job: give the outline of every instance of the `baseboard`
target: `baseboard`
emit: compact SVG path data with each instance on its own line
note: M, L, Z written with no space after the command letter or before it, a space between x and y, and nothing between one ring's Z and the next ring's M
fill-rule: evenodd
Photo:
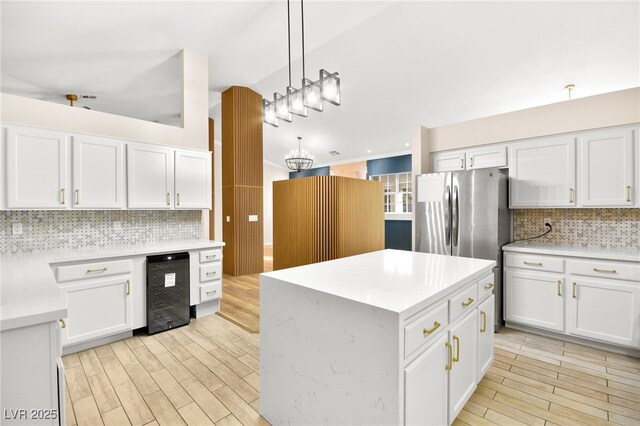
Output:
M67 346L62 349L62 355L66 355L77 352L92 348L99 346L105 345L113 342L125 339L133 336L133 330L128 331L101 338L73 345Z
M591 340L569 335L540 329L507 321L505 326L512 329L529 332L530 333L578 344L615 353L632 356L640 359L640 350L605 343Z

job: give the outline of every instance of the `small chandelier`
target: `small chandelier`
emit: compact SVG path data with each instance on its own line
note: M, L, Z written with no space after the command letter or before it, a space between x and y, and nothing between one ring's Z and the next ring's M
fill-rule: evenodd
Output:
M341 104L340 87L340 79L337 72L331 73L323 69L319 70L319 78L316 82L306 78L304 38L304 0L301 0L302 48L302 77L301 88L297 89L292 86L291 69L291 48L290 25L290 2L287 0L288 37L289 73L289 83L285 95L274 93L272 101L262 99L263 109L263 121L275 127L279 127L279 119L288 122L293 122L293 115L308 117L308 109L323 111L323 102L326 101L337 106Z
M314 159L312 155L306 151L301 149L301 139L303 138L298 136L298 149L290 151L288 155L285 158L286 166L291 170L299 172L309 169L313 166Z

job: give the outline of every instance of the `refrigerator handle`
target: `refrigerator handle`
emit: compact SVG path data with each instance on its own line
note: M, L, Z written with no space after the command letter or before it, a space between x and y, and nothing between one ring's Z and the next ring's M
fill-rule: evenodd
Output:
M458 191L458 187L454 186L453 190L452 211L451 219L452 225L451 223L452 231L452 245L457 247L458 243L458 239L459 217L459 206Z
M450 232L451 224L451 189L448 185L445 190L444 196L445 216L445 238L446 246L450 246L451 242L451 230Z

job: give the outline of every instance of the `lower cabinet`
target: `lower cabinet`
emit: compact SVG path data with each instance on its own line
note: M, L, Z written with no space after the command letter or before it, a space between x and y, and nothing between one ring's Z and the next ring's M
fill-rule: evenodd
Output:
M516 270L506 270L505 277L506 320L556 331L564 331L564 276L557 274L532 272Z
M636 282L619 281L600 279L592 279L572 276L568 332L573 335L635 347L640 346L640 332L636 323L640 320L640 285Z
M101 280L92 280L69 285L61 285L60 288L66 299L68 311L68 317L64 320L61 335L62 346L67 346L127 331L133 329L133 321L131 297L131 277L125 277Z
M494 321L494 312L495 296L492 295L478 306L478 324L477 328L478 332L478 358L477 379L478 383L482 377L486 374L493 361Z
M449 344L448 335L444 334L438 339L411 364L405 370L405 425L447 425L448 370Z
M449 342L451 346L451 360L449 374L449 419L452 422L461 410L475 389L477 384L477 362L478 358L477 349L477 314L471 312L456 325L449 330Z

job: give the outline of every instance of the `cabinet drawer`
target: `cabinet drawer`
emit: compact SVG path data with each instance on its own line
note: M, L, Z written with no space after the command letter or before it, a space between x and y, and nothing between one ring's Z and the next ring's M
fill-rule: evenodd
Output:
M437 307L430 310L409 325L405 327L404 331L405 345L405 358L410 356L420 347L428 342L432 341L435 336L439 335L440 331L444 330L448 324L448 302L443 302Z
M211 264L202 265L199 267L200 271L200 282L206 282L216 280L221 278L221 263L213 263Z
M132 272L132 264L131 260L118 260L116 261L100 262L66 266L58 266L56 269L56 278L58 283L77 280L92 278L109 276L128 273Z
M505 255L505 266L509 267L535 270L553 272L564 272L564 259L548 256L533 254L521 253L523 254L515 254L509 253Z
M220 282L210 284L200 285L200 303L220 298L222 291L222 286Z
M631 262L621 262L603 261L595 259L591 260L570 260L570 268L571 274L602 278L618 279L634 281L640 281L640 264Z
M219 261L222 257L222 253L221 249L211 249L213 250L208 250L200 251L199 256L200 263L210 262L215 261Z
M452 323L463 314L474 309L477 305L477 284L474 283L473 285L469 286L449 299L449 322Z
M477 287L477 291L478 297L480 301L485 299L492 294L493 294L495 285L495 275L496 274L492 273L486 276L478 281Z

